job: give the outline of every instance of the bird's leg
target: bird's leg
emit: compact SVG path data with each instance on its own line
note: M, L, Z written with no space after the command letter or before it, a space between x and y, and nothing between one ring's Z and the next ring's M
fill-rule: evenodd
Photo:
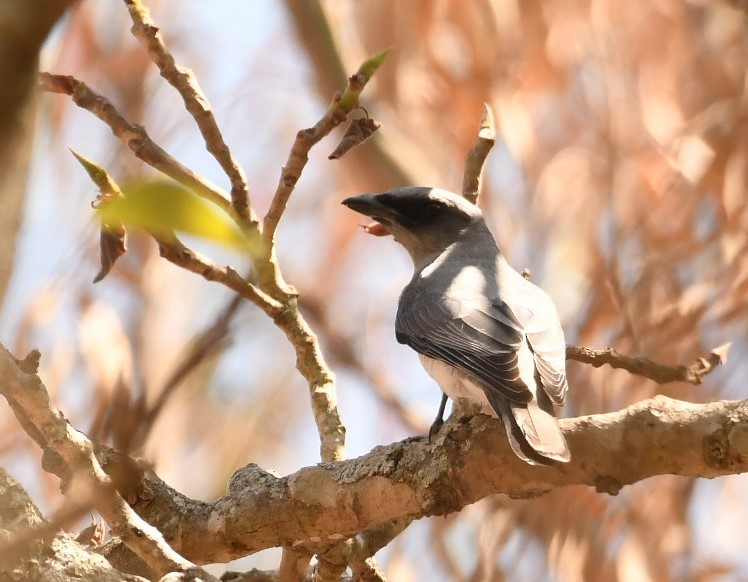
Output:
M442 396L439 408L435 419L431 425L429 430L428 437L428 442L431 443L432 439L437 435L442 426L444 422L443 417L447 402L448 398L446 394L442 392Z

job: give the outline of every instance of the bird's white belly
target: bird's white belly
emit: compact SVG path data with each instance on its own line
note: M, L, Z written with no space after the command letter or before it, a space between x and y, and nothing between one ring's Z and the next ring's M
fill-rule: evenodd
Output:
M488 401L482 388L457 369L441 361L419 354L420 361L427 372L437 383L445 394L455 402L465 399L480 405L482 413L497 416Z

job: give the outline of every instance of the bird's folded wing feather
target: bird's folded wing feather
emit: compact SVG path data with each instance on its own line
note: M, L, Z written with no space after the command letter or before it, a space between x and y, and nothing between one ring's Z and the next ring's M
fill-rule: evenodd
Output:
M517 353L525 338L522 326L505 303L497 300L471 304L453 299L446 299L438 294L425 293L412 296L406 301L401 303L396 322L396 335L399 342L408 345L420 354L442 361L474 376L489 390L494 390L514 402L525 403L532 399L533 394L520 376Z
M550 299L541 289L527 285L524 293L511 295L514 299L508 309L514 313L527 337L534 356L535 363L543 388L554 404L563 406L568 388L568 383L565 369L566 349L563 332L555 308Z

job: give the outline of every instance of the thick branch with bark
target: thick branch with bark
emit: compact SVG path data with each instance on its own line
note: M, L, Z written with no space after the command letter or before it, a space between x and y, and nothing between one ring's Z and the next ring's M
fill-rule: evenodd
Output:
M615 494L624 486L655 475L668 474L708 478L748 471L748 402L727 401L694 405L660 396L618 412L560 421L572 453L571 463L540 468L525 464L512 454L499 420L483 415L451 418L431 444L424 436L376 448L358 459L323 463L281 478L252 464L237 471L230 480L227 495L211 503L192 500L171 489L153 473L145 470L141 478L129 483L125 494L135 511L146 521L156 527L175 550L196 563L223 562L270 547L318 543L334 543L396 520L448 514L491 494L502 493L515 498L535 497L558 487L577 484L593 486L600 492ZM38 376L2 350L2 392L13 401L15 414L31 422L67 465L96 478L88 486L99 489L104 485L97 464L109 472L122 463L122 455L103 451L95 461L83 451L88 447L52 405ZM116 531L126 525L122 516L128 510L107 493L102 512ZM56 471L69 479L69 473L57 465Z
M173 546L197 563L225 561L270 547L346 538L397 518L415 518L452 513L487 496L502 493L514 498L534 497L567 485L588 485L608 494L616 494L626 485L660 474L710 478L748 471L748 402L727 401L695 405L659 396L618 412L560 421L572 452L571 463L549 467L532 467L513 457L499 421L484 415L450 419L431 445L422 437L378 447L360 458L304 468L286 477L277 477L252 464L238 470L230 481L228 494L213 503L192 501L167 486L153 474L146 475L137 489L135 510L160 528Z
M0 538L3 542L0 552L0 580L51 580L52 573L82 582L146 582L147 579L132 574L123 574L91 549L60 530L61 521L46 522L22 486L0 467Z
M116 480L109 474L105 473L94 454L94 447L87 437L73 428L50 400L48 392L36 373L34 362L37 357L27 358L22 362L17 361L5 348L0 346L0 391L12 406L14 412L22 423L35 427L35 438L42 448L47 458L53 453L56 472L63 479L63 486L69 498L75 503L84 504L91 503L105 519L115 534L160 576L172 572L194 572L198 570L194 565L175 552L166 542L159 531L136 514L115 488ZM199 572L206 580L215 579L204 572Z

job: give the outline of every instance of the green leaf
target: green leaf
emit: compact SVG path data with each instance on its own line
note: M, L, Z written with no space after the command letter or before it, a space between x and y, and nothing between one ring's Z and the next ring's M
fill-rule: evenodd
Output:
M365 86L383 62L391 49L385 49L365 60L354 75L350 77L348 85L338 101L334 104L337 108L347 114L358 106L358 99Z
M98 187L102 194L115 195L121 194L119 187L110 176L106 170L81 154L70 148L70 151L84 168L93 182Z
M109 273L118 259L127 252L126 237L126 229L120 221L105 221L100 219L100 260L101 268L92 283L97 283L105 278ZM100 189L100 194L92 205L96 208L110 200L122 197L122 193L118 185L105 169L77 152L71 148L70 151L84 168L93 182Z
M389 53L392 48L388 48L366 59L359 68L358 73L364 75L367 81L369 80L381 65Z
M103 200L97 210L104 223L123 223L126 227L145 230L156 236L168 237L177 232L198 236L235 249L246 250L248 242L239 229L229 216L189 190L176 183L162 180L141 180L132 182L123 188L124 196Z

